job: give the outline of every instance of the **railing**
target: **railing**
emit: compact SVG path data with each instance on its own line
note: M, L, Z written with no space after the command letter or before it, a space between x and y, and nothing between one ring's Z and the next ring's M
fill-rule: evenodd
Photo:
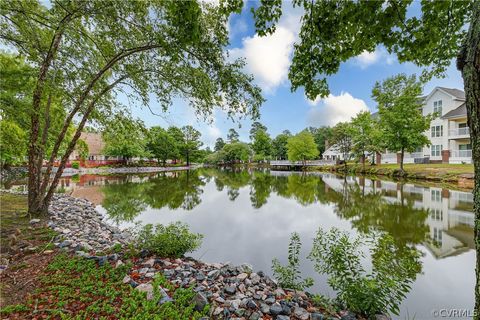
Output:
M285 160L274 160L270 161L270 166L302 166L305 164L301 161L294 161L296 162ZM335 164L335 161L331 160L314 160L312 161L306 161L305 165L308 166L315 166L330 165Z
M397 158L397 154L395 153L385 153L387 154L383 154L381 155L383 159L390 159L394 158L395 159Z
M451 152L451 157L456 158L471 158L472 156L472 150L454 150L452 151Z
M415 153L410 153L410 158L422 158L424 157L423 152L413 152Z
M460 136L469 135L470 133L469 127L463 127L461 128L450 129L449 131L449 135L452 136Z

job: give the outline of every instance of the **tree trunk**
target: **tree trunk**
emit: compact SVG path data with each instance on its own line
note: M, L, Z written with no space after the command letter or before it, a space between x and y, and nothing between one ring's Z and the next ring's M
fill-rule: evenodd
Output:
M404 169L404 165L403 167L404 161L404 149L402 146L401 151L400 167L401 174L402 173L403 175Z
M366 158L365 153L364 151L362 157L362 162L363 170L365 173L365 166Z
M474 210L475 220L474 233L476 248L476 271L475 302L474 319L480 319L480 2L476 1L473 5L472 16L468 32L457 59L457 68L461 71L464 82L468 123L470 128L470 135L472 146L472 157L474 164L475 183L473 192L474 198Z

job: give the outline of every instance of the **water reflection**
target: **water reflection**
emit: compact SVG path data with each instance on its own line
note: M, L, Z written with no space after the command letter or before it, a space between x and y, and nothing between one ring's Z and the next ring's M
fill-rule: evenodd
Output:
M409 258L412 249L422 251L421 261L412 270L416 279L401 308L401 318L415 314L418 319L432 318L431 310L447 307L458 308L471 308L473 304L473 291L475 256L473 236L474 217L473 212L473 197L470 192L444 189L440 187L354 177L340 177L332 174L318 173L307 174L282 172L204 169L193 171L122 176L100 176L84 175L77 178L66 177L61 180L61 188L75 196L86 198L99 205L99 209L117 224L124 225L137 220L148 223L167 223L178 220L188 223L194 232L205 234L204 245L194 256L206 261L230 261L234 263L250 262L257 269L270 270L272 257L277 257L284 263L290 234L295 231L299 233L304 244L302 256L306 257L311 249L312 239L320 226L327 230L335 227L353 234L369 234L382 231L393 238L394 242L387 255L398 262ZM312 276L315 280L314 291L333 293L326 283L326 278L318 275L306 261L301 267L304 276Z

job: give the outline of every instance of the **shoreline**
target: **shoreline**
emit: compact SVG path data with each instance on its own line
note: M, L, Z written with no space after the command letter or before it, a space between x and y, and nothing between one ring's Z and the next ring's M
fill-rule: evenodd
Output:
M391 179L401 180L404 179L408 180L425 181L433 183L440 183L449 185L463 189L473 190L474 186L474 173L452 173L441 171L442 172L428 171L412 171L407 167L402 175L399 168L394 168L378 166L370 166L363 169L361 165L348 165L346 172L343 165L339 166L336 166L313 167L306 170L309 172L327 172L341 174L364 176L372 176L387 177Z
M177 259L160 257L140 248L136 248L137 253L132 258L131 253L134 238L129 230L121 230L107 222L90 201L62 194L55 194L44 221L37 219L30 220L29 224L34 228L46 227L55 231L56 235L51 241L55 249L42 252L52 257L66 252L72 259L94 260L99 268L107 263L116 268L122 265L128 265L129 267L122 281L123 285L129 286L133 289L146 293L146 299L150 300L157 296L158 289L162 295L157 304L173 301L175 290L192 288L195 293L192 303L199 312L209 305L209 319L250 319L257 320L265 317L281 320L291 319L306 320L337 319L352 320L357 318L355 314L342 309L333 312L315 304L312 294L302 291L297 291L279 287L276 281L262 271L254 272L253 267L246 263L237 266L229 263L214 263L204 262L187 256ZM164 277L170 285L155 288L157 277ZM12 268L3 265L1 275L5 276ZM2 192L25 195L21 193L1 190ZM27 254L34 251L29 248L25 248ZM175 289L168 289L171 284ZM382 315L383 319L390 319ZM13 266L17 262L13 260Z

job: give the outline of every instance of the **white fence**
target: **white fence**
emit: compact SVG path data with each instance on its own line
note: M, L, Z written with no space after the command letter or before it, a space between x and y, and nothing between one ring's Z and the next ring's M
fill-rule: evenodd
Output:
M302 166L305 164L301 161L296 161L294 162L286 160L274 160L270 161L270 166ZM313 160L311 161L306 161L305 165L308 166L315 166L334 165L336 161L328 160Z

